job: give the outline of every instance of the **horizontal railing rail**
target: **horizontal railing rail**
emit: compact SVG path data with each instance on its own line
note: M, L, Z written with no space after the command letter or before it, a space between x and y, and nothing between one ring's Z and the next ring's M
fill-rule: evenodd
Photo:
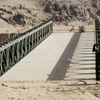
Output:
M43 23L38 26L31 29L27 31L12 38L0 44L0 76L4 74L7 71L19 61L31 51L44 40L53 32L52 25L52 21L48 21L44 23Z

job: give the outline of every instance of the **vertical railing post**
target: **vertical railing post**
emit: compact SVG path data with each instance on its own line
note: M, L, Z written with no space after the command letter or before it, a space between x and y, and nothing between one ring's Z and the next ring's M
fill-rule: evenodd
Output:
M0 52L0 76L4 73L2 64L3 58L3 52Z
M100 50L96 50L95 52L96 60L96 80L100 80Z
M2 75L9 69L19 61L25 56L38 45L49 36L52 32L52 21L48 21L44 23L43 23L38 26L31 29L23 33L18 35L13 38L9 39L9 40L4 42L1 44L0 45L0 76Z
M96 43L95 52L95 64L96 68L95 66L96 70L96 80L100 80L100 24L98 19L96 20L95 21L95 45Z

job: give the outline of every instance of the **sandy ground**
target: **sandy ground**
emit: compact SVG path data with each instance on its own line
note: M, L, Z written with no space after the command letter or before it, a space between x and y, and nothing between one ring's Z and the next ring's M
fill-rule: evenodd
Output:
M0 81L0 100L100 100L100 82L98 82L94 80L67 80L65 81ZM79 26L85 25L86 31L94 31L94 27L93 23L87 23L73 22L75 23L70 23L67 25L60 23L54 23L54 25L53 29L55 33L58 32L69 32L73 25L75 25L75 29L72 31L75 32L79 31ZM28 27L22 28L24 27L18 27L10 26L6 23L4 21L0 20L0 33L20 33L25 31L31 28L32 27ZM7 5L12 5L23 4L23 1L19 0L0 0L0 4L2 5L9 4ZM33 6L33 5L30 0L29 0L28 4L26 1L28 0L25 0L24 3L24 5L27 5L27 7Z
M97 85L95 80L68 80L65 81L0 81L0 100L100 100L100 83L99 81ZM70 30L74 24L70 23L70 25L66 26L63 24L54 23L54 25L53 29L55 33L58 32L70 32ZM24 28L22 27L18 28L18 27L12 30L12 31L16 30L16 32L23 32L30 28ZM94 25L90 25L86 24L85 26L87 31L94 31ZM72 31L75 32L79 31L77 28L83 24L79 24L75 23L75 30ZM3 34L7 30L10 29L9 26L8 27L2 28ZM7 31L9 32L11 30Z
M99 81L97 85L95 80L84 80L86 81L80 80L69 80L71 81L65 80L67 81L0 81L0 100L100 100L100 83ZM67 26L61 23L54 23L53 27L53 31L56 33L57 32L69 32L73 25L75 25L73 32L75 32L79 31L79 26L81 26L85 24L80 24L76 22L75 24L71 23L68 25ZM29 27L24 27L26 28L20 27L16 27L15 29L12 25L11 27L7 26L0 29L1 33L5 33L6 32L10 33L15 32L23 32L29 29ZM87 22L85 25L86 31L94 31L94 25L92 24L88 25ZM13 30L10 30L11 29ZM85 84L86 83L88 84Z
M94 80L72 80L56 81L35 81L31 80L33 81L0 81L0 100L100 100L100 83L98 80L98 82ZM68 32L72 26L73 25L67 26L63 25L59 25L55 23L54 27L54 31L58 32L60 31L64 32ZM91 28L93 32L94 30L94 25L88 25L87 24L88 28L86 27L88 30L88 32ZM78 29L78 24L77 27Z
M45 81L30 81L16 82L12 81L14 82L9 82L1 81L0 84L0 100L100 100L100 83L98 84L94 84L97 82L93 80L86 80L82 81L84 80L77 81L79 80L74 80L72 81L47 81L49 82Z
M84 26L85 26L85 31L88 32L93 32L95 28L94 25L94 21L90 22L82 22L76 21L74 22L67 23L65 22L61 23L60 21L60 23L56 22L53 24L53 31L56 32L60 32L64 33L69 32L67 33L72 32L79 32L79 27ZM71 31L69 30L71 30L74 25L74 29Z
M93 24L90 24L90 22L87 22L84 23L80 22L66 23L58 23L54 22L53 25L53 32L58 32L56 33L60 32L64 33L69 32L79 32L79 26L82 27L80 26L85 26L85 31L87 32L91 31L89 32L94 31L94 22L91 22ZM24 26L11 26L6 23L2 21L1 22L0 26L1 24L0 29L0 34L3 33L22 33L34 27L31 26L27 27L29 26L22 27ZM74 25L74 30L73 31L69 31L71 30Z

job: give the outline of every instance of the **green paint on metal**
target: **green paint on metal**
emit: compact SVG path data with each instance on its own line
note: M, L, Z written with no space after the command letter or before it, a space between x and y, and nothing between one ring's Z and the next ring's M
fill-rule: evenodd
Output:
M41 24L36 27L29 30L23 33L18 35L18 36L12 38L7 41L4 42L0 44L0 76L1 76L13 66L18 62L25 56L30 52L44 40L53 32L52 25L52 21L48 21L46 22Z

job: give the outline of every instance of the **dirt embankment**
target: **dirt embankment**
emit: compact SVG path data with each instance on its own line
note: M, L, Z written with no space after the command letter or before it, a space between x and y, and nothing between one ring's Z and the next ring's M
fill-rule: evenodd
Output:
M66 22L72 21L70 22L75 21L92 21L93 19L100 18L100 5L99 7L100 1L96 2L91 0L92 1L88 0L90 1L82 0L76 0L78 1L74 0L51 0L53 1L49 0L45 0L43 3L44 10L46 13L50 13L52 15L52 19L55 21L61 21L59 22L64 21L68 21Z
M54 24L55 25L61 23L60 25L64 25L70 27L70 28L73 27L69 24L72 23L79 23L77 22L86 23L84 22L88 23L92 21L97 18L100 18L100 5L99 7L100 1L98 0L88 0L90 1L82 0L40 0L42 1L38 0L23 0L25 1L19 0L21 1L17 0L13 1L14 0L3 0L5 1L0 1L0 31L1 35L0 37L2 38L0 42L2 42L14 36L19 33L21 33L39 24L48 20L53 20ZM15 29L15 31L10 31L13 29ZM6 30L4 31L2 33L2 30ZM79 24L78 28L80 26ZM66 31L67 32L70 30ZM13 34L15 35L10 35ZM86 25L85 23L84 25Z

